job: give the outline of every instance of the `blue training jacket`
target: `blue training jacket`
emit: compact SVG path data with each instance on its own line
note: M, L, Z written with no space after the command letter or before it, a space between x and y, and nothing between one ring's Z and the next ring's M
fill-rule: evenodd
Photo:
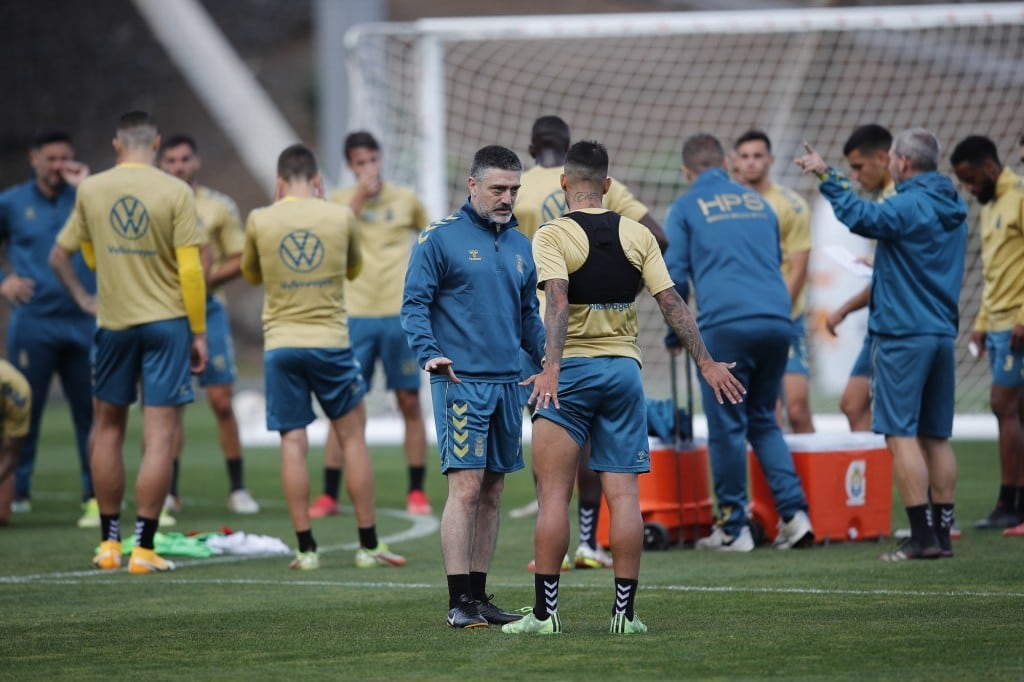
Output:
M959 319L958 301L962 285L967 235L967 207L949 179L938 172L924 172L897 184L897 194L882 203L862 200L853 193L847 180L836 169L831 169L820 185L820 191L830 202L837 218L854 233L877 240L871 284L869 330L873 333L892 336L903 336L924 334L950 336L957 335Z
M781 271L781 251L777 218L767 202L755 191L731 180L722 168L712 168L701 173L690 189L673 203L666 219L666 233L670 244L665 257L672 278L681 294L685 296L685 283L692 278L695 291L699 326L703 329L753 317L791 319L791 302ZM673 335L666 339L667 345L678 345L672 343Z
M0 240L7 243L8 257L13 273L34 280L34 296L29 302L16 308L19 315L38 317L61 316L87 317L61 283L49 264L49 256L57 235L73 209L76 193L73 187L65 185L54 199L49 199L37 189L35 179L10 187L0 195ZM80 281L87 291L94 294L96 290L95 274L86 266L80 254L76 254L72 262ZM7 274L0 272L0 279Z
M539 363L543 360L545 336L538 310L537 279L530 241L516 229L515 218L503 226L484 220L472 207L467 199L460 211L424 228L412 253L406 275L400 319L410 346L422 367L432 358L443 356L453 360L453 372L462 380L502 383L517 381L520 373L519 352L520 346ZM434 374L431 381L447 381L446 376Z

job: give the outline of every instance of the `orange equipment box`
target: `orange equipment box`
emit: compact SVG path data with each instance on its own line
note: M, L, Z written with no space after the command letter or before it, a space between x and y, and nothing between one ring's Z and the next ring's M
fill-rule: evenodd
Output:
M677 447L653 437L649 441L651 471L638 477L639 496L645 534L644 546L648 549L665 549L675 542L690 541L708 535L714 522L713 503L710 493L708 454L706 443L685 443ZM597 543L609 548L609 511L603 495L596 533Z
M881 435L866 433L847 434L787 434L786 441L791 450L796 471L802 483L809 507L809 515L815 534L817 543L883 537L891 534L892 499L892 458ZM764 532L764 538L769 541L775 538L779 519L771 492L760 466L752 452L748 452L750 472L751 507L750 512L751 524L758 524Z

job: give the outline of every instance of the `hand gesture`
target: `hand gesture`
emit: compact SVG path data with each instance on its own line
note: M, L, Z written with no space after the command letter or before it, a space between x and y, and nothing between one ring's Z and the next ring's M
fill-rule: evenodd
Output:
M458 384L463 383L457 377L453 370L453 360L443 356L429 359L424 368L427 372L434 374L446 374L450 382Z
M719 404L724 404L723 396L728 399L731 404L738 404L743 402L743 396L746 392L745 388L728 370L736 366L736 362L726 363L707 360L699 367L702 375L713 391Z
M841 309L837 309L828 315L825 321L825 325L828 332L834 337L838 336L836 328L845 319L846 315Z
M60 172L62 177L67 184L73 187L77 187L83 180L89 176L90 170L86 164L76 161L66 161L63 165Z
M821 175L827 171L828 167L818 153L806 140L803 144L806 154L795 159L795 164L799 166L804 173L813 173L817 175Z
M971 332L971 337L967 345L968 352L969 352L976 357L983 357L985 354L985 338L987 335L983 332ZM1013 336L1011 333L1011 343L1013 343Z
M190 351L190 369L193 374L201 374L206 368L208 357L208 351L206 337L205 333L193 335Z
M34 280L11 273L4 278L0 285L0 294L13 306L17 306L28 303L32 298L34 294Z
M533 385L533 389L527 403L535 405L535 409L548 408L553 402L555 409L560 409L558 394L559 374L558 370L545 367L543 372L530 376L519 384L523 386Z
M1020 324L1016 324L1011 330L1010 345L1011 350L1018 350L1024 347L1024 325Z
M373 197L380 193L382 186L382 180L379 174L373 173L368 173L357 178L358 188L364 197Z

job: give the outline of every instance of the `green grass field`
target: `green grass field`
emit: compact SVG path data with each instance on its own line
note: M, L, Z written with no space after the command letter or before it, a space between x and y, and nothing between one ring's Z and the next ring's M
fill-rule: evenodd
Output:
M174 573L145 576L90 571L89 562L99 531L76 529L78 478L67 414L57 405L45 418L31 514L14 516L0 538L0 679L92 679L130 676L148 679L610 679L1024 679L1024 540L972 530L973 520L988 512L998 483L993 443L957 443L961 472L958 512L964 531L952 560L883 564L876 557L892 543L860 542L785 553L763 548L748 555L725 555L681 549L645 554L637 609L651 631L644 637L613 637L607 633L612 594L611 571L573 571L563 575L560 606L565 634L550 638L505 636L497 628L459 632L445 626L447 595L436 526L404 515L405 465L399 448L374 448L380 533L409 561L403 568L358 569L352 564L356 533L351 514L313 522L323 554L321 570L302 574L287 570L288 559L184 559ZM295 545L279 485L276 449L246 451L247 484L264 508L256 517L235 516L226 511L226 476L209 411L202 404L189 412L181 491L186 505L175 530L217 530L223 526L276 536ZM489 585L497 603L507 609L532 604L533 578L524 568L532 555L533 522L504 518ZM524 472L507 479L505 509L532 499L531 476ZM446 489L432 457L427 491L439 512ZM138 460L139 414L133 413L127 451L131 477ZM320 451L314 448L310 458L314 492L320 492ZM894 527L906 525L901 506L894 504ZM135 512L129 501L124 520L132 524Z

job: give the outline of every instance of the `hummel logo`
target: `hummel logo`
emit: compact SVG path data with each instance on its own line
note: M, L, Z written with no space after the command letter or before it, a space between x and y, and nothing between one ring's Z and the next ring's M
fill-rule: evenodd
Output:
M557 609L558 595L558 581L550 582L544 580L544 598L548 613L553 612Z
M630 590L629 586L617 585L616 588L615 609L617 613L625 613L625 612L630 594Z

